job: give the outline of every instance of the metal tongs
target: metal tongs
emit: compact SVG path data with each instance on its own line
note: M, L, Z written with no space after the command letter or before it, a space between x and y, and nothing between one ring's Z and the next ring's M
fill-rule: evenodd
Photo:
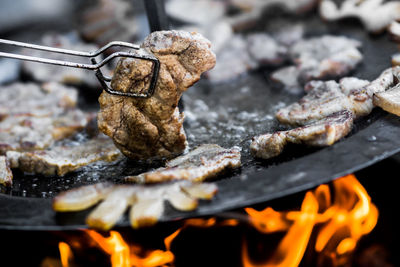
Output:
M24 55L4 52L0 52L0 57L3 57L42 63L83 69L94 70L95 74L105 91L114 95L125 96L139 98L149 98L154 92L159 74L160 64L159 60L152 54L141 48L137 45L125 42L115 41L109 43L96 51L88 52L77 51L59 48L50 47L15 41L0 39L0 44L4 44L24 48L44 51L53 53L90 58L92 64L87 64L68 61L58 60ZM147 60L152 62L152 76L148 90L144 93L122 92L113 90L109 84L113 78L103 75L101 68L113 59L118 57L133 58ZM110 48L116 46L133 49L127 52L123 51L115 52L98 63L95 58Z

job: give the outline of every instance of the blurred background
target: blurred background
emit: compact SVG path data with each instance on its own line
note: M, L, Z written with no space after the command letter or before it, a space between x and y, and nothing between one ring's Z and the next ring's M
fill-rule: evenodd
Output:
M73 1L63 0L0 0L0 38L41 44L79 50L93 49L115 40L138 43L150 32L143 0L77 0ZM218 55L222 47L226 47L232 53L227 52L219 56L217 70L206 77L214 82L224 82L258 67L261 62L255 62L236 52L243 50L246 41L235 35L248 31L262 31L284 27L280 22L266 25L266 19L271 15L275 18L290 15L304 15L316 10L318 0L286 1L269 0L265 1L253 0L158 0L155 2L164 2L169 22L174 29L182 29L199 32L209 39L213 45L213 49ZM14 80L22 63L14 60L5 60L0 57L0 84ZM27 76L39 81L43 80L43 74L32 73L31 67L22 68L23 78ZM46 73L56 77L57 81L65 82L62 78L64 70L49 68ZM81 76L74 80L73 85L82 85ZM10 51L10 47L1 46L1 51ZM83 85L95 85L89 81L83 81ZM302 29L296 28L297 32L302 36ZM70 84L72 79L66 79ZM91 44L86 48L84 44ZM236 56L232 57L233 52Z
M0 38L64 48L83 51L92 51L109 42L115 40L127 41L134 43L144 38L149 32L148 24L144 9L143 1L135 0L78 0L74 1L62 0L24 0L18 1L0 0ZM15 60L0 58L0 84L10 82L19 77L23 80L35 80L39 82L53 80L77 86L98 87L99 85L93 74L87 71L77 70L44 65L40 65L37 70L38 64L22 62ZM31 51L21 51L29 55L51 57L57 59L66 59L62 57L30 50ZM16 51L13 47L2 45L1 52Z

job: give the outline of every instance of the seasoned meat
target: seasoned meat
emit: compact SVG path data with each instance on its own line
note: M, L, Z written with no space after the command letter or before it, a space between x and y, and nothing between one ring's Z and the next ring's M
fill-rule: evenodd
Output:
M310 145L313 146L328 146L333 144L338 140L347 135L351 131L353 123L353 116L352 112L345 110L329 115L322 119L310 124L301 127L286 131L281 131L270 134L266 134L254 137L250 146L253 155L258 158L268 159L281 154L285 146L289 143Z
M56 141L70 136L78 131L83 129L92 115L88 113L83 112L75 107L77 99L77 93L75 89L65 87L56 83L49 83L42 86L31 84L16 83L0 88L0 155L5 153L10 150L15 151L30 151L44 149L50 146Z
M182 93L199 80L202 73L212 68L215 64L215 56L210 49L211 43L199 34L180 31L163 31L151 33L142 44L142 48L150 50L161 62L159 77L154 95L147 99L139 99L113 95L103 92L99 98L100 106L100 111L98 115L98 124L101 131L112 138L116 146L128 157L135 159L170 158L183 152L187 145L186 136L182 125L184 117L179 111L177 106ZM151 72L151 62L136 59L126 58L119 61L111 85L115 91L130 91L140 92L148 88Z
M66 109L74 108L77 103L77 99L78 95L76 89L69 87L67 87L57 83L46 83L41 86L31 83L21 83L17 82L6 86L0 86L0 119L9 116L15 116L22 115L42 117L43 116L56 115L65 112Z
M320 80L344 76L354 69L361 61L363 57L361 53L358 49L361 45L361 43L355 40L346 37L325 35L321 37L312 38L305 40L300 40L291 47L288 55L295 64L296 69L292 68L295 66L288 67L278 70L272 74L272 79L290 87L293 87L294 82L296 79L299 84L302 84L312 80ZM286 75L296 75L288 80L292 81L288 83Z
M376 93L373 98L373 105L378 106L387 111L398 116L400 116L400 84L397 84L397 85L384 92Z
M38 174L63 176L67 173L78 169L91 163L98 161L115 161L121 154L110 139L102 135L77 145L55 145L47 150L40 150L29 152L8 151L6 154L7 158L10 162L11 168L18 168L25 172Z
M7 116L4 120L0 122L0 154L5 154L6 151L29 151L45 149L53 144L56 140L60 140L70 136L84 128L90 116L87 114L79 110L71 110L64 113L65 114L60 114L56 117L39 117L20 115L22 116Z
M8 186L12 184L12 181L13 175L10 168L9 163L6 157L4 156L0 156L0 184Z
M353 111L356 115L358 110L354 106L349 96L348 96L351 86L355 85L356 88L361 88L368 85L370 83L364 80L360 80L356 78L344 78L338 83L334 81L323 82L321 81L312 81L306 85L307 94L297 102L279 110L276 114L277 119L282 123L293 125L305 125L310 122L320 120L333 113L345 110Z
M95 76L91 71L80 69L44 64L40 64L28 61L24 61L22 64L22 71L26 74L30 76L35 80L41 82L48 82L50 81L74 85L80 85L92 87L101 87ZM88 52L96 51L98 47L92 44L84 44L79 38L79 37L72 34L67 35L53 34L49 34L42 37L42 44L46 46ZM45 51L33 50L30 49L25 52L31 56L32 56L49 58L49 53ZM66 59L65 55L57 54L51 54L51 59L64 60ZM106 68L102 68L102 71L107 72Z
M345 18L354 17L359 19L367 30L374 33L382 31L392 22L400 19L400 2L396 1L370 0L357 1L353 0L344 0L339 7L333 0L323 0L320 5L319 10L321 16L324 20L333 21Z
M234 169L240 167L241 161L240 149L235 147L231 149L226 149L214 144L205 144L198 147L187 154L176 158L167 162L165 168L161 168L135 176L126 177L126 181L145 183L156 183L174 180L188 180L194 182L200 182L215 176L227 169Z
M198 199L204 199L208 200L213 198L217 191L217 186L214 184L201 183L203 184L193 184L187 181L181 181L177 182L152 186L126 185L98 184L80 187L59 194L53 201L53 209L59 212L80 211L88 208L103 200L89 215L85 222L91 227L106 231L112 228L129 207L131 206L129 216L132 227L137 228L155 224L162 217L164 210L164 202L167 201L176 209L183 211L188 211L196 209L198 204Z
M321 119L332 113L344 110L349 110L353 112L355 117L359 117L369 114L374 107L372 101L373 94L385 91L393 86L397 82L400 71L400 67L394 67L386 70L376 79L370 83L365 80L361 80L357 78L342 78L339 83L332 81L323 82L321 81L313 81L308 83L305 87L306 95L297 102L279 110L276 114L277 119L283 123L293 125L304 125L309 122Z
M376 80L370 82L356 78L343 78L338 84L334 81L323 82L321 81L313 81L308 83L305 88L307 94L297 102L290 105L278 111L276 115L277 119L281 122L292 125L303 126L291 130L261 135L254 138L251 146L251 150L254 156L267 159L279 155L287 143L296 143L317 146L324 146L332 144L349 133L352 127L353 119L369 114L375 105L381 106L390 112L396 113L398 109L397 91L400 74L400 67L394 67L384 71Z

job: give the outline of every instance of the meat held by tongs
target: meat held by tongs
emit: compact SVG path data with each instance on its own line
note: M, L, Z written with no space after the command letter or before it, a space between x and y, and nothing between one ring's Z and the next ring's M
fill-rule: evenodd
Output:
M182 31L163 31L154 32L147 37L141 46L123 42L112 42L94 52L83 52L37 45L0 39L0 43L20 47L73 56L90 58L92 64L79 63L71 61L64 61L3 52L0 52L0 57L4 57L62 66L94 70L96 75L104 90L99 99L101 109L98 116L99 129L111 138L122 153L131 158L144 160L156 158L171 158L183 152L187 145L186 138L182 125L184 116L178 111L177 104L182 94L189 87L199 80L202 73L214 67L216 59L210 49L211 43L199 34ZM113 78L104 76L100 69L114 58L123 58L118 62ZM96 58L110 48L117 46L122 47L130 50L116 52L97 63Z

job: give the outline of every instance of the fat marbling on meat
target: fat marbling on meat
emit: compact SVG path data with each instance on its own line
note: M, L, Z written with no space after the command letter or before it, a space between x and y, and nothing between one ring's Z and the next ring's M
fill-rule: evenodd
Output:
M7 167L18 168L24 172L39 174L60 176L99 160L112 161L122 154L108 137L93 134L94 138L87 140L87 138L79 138L78 145L71 138L84 130L88 130L91 126L89 122L95 122L93 113L80 110L77 106L77 90L71 87L67 87L58 83L47 83L40 85L29 83L15 83L0 87L0 155L6 155ZM1 178L3 184L12 185L12 173L8 171L8 175Z
M7 151L6 156L10 163L10 168L18 168L23 172L48 175L55 175L62 176L68 173L76 170L91 163L99 161L106 161L108 162L116 160L121 154L109 138L101 135L84 142L81 142L77 145L55 145L46 150L42 150L27 152Z
M301 127L286 131L281 131L270 134L261 135L253 138L250 148L253 155L258 158L268 159L281 154L284 148L288 143L301 144L313 146L328 146L333 144L338 140L347 135L351 131L353 123L353 114L349 111L345 110L331 114L322 119L310 124Z
M276 114L277 118L281 123L298 126L304 125L312 121L316 121L322 119L331 114L343 110L352 110L357 111L353 106L350 97L345 92L347 91L345 85L349 86L354 84L361 87L368 85L370 83L365 80L360 80L356 78L343 78L339 83L332 81L322 82L324 81L310 81L305 87L307 94L298 101L290 105L279 110Z
M144 41L141 47L153 53L160 60L160 71L154 95L146 99L139 99L113 95L103 92L99 98L100 106L100 111L98 115L98 124L101 131L112 138L115 144L127 157L144 160L154 158L170 158L183 152L187 145L186 136L182 125L184 117L177 106L182 93L199 80L202 73L214 67L216 59L214 53L210 50L211 43L199 34L180 31L161 31L151 33ZM120 60L116 68L111 85L114 90L121 91L132 90L139 93L148 87L152 69L150 62L138 59L125 58Z
M380 107L386 111L387 111L398 116L400 116L400 84L397 84L397 85L390 89L386 91L378 93L375 94L373 100L373 104Z
M135 176L125 177L126 181L142 183L156 183L174 180L187 180L193 182L200 182L215 176L227 169L234 169L240 167L241 163L241 158L240 149L236 147L230 149L226 149L214 144L203 144L190 152L167 162L165 168L161 168Z
M290 105L279 110L276 114L277 119L282 123L296 126L301 125L324 118L328 115L343 110L349 110L353 112L355 118L367 115L373 110L373 95L377 93L383 92L392 87L397 81L397 77L400 70L400 67L386 69L377 79L371 82L352 77L341 79L339 83L332 81L322 82L324 81L311 81L305 87L306 95L297 102Z
M279 110L276 114L277 119L283 123L301 127L290 130L266 134L255 137L250 145L253 156L266 159L279 155L283 151L284 147L287 143L295 143L316 146L326 146L331 145L341 138L347 135L352 128L353 120L359 117L367 115L371 112L375 105L381 105L384 109L396 114L399 105L397 100L398 94L397 90L398 86L400 67L396 67L385 70L376 80L370 82L356 78L342 78L339 83L332 81L311 81L305 87L306 95L297 102Z
M0 87L0 154L4 154L8 151L30 151L44 149L50 146L56 141L70 136L83 129L92 115L84 112L76 108L77 98L77 93L75 89L56 83L46 83L41 86L30 83L16 83Z
M53 210L60 212L67 212L84 210L102 201L86 218L86 222L90 227L100 229L106 231L113 227L122 216L128 208L130 208L129 217L132 228L137 228L154 224L163 216L164 210L164 202L168 201L175 209L183 211L188 211L196 209L198 205L198 199L211 200L216 193L218 189L216 185L211 183L191 183L187 181L179 181L177 182L150 186L138 185L116 185L104 183L83 186L61 193L53 199Z

